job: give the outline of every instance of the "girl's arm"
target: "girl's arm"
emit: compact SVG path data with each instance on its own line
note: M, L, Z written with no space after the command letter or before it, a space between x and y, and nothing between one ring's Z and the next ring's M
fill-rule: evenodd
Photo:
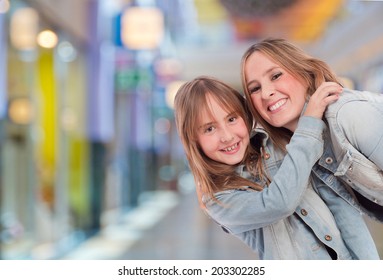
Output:
M369 102L357 101L353 102L349 102L342 106L338 112L337 119L339 127L341 128L345 136L352 145L370 160L376 164L383 171L383 102L373 104Z
M225 191L215 194L220 203L211 199L206 204L206 209L208 213L215 221L224 226L232 232L237 233L263 227L291 215L295 210L299 203L306 189L311 170L315 163L323 153L323 145L322 132L325 127L324 121L311 117L303 116L300 120L297 128L290 142L286 147L287 152L280 167L276 165L270 168L277 169L270 185L260 192L256 191L249 191L235 190ZM273 161L274 154L268 160Z

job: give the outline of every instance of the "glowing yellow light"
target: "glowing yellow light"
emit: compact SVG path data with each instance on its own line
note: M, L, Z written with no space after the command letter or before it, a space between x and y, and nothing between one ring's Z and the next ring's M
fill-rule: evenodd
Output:
M131 49L137 50L142 49L153 49L159 46L164 34L164 19L161 10L154 8L131 7L125 11L122 17L121 39L125 46Z
M20 98L15 100L10 103L8 111L9 117L11 121L17 124L29 124L32 120L34 115L33 108L31 103L29 99L24 98Z
M40 46L44 48L53 48L57 45L58 41L58 37L57 36L53 31L49 30L44 30L38 34L37 41Z
M20 50L30 50L36 48L36 35L38 31L38 22L39 20L37 12L31 8L23 8L16 11L12 16L10 23L10 37L12 45L16 48Z

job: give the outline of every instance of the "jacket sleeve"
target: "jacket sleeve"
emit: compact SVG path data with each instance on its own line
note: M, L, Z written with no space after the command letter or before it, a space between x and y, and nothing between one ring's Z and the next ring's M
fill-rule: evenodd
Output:
M360 101L353 102L349 102L343 105L339 110L337 114L337 122L349 142L359 151L378 166L380 170L383 170L383 103L375 103Z
M325 126L322 120L310 117L305 116L301 117L297 128L290 142L287 146L287 153L280 167L272 180L271 184L262 191L251 191L233 190L220 192L216 194L217 202L211 199L206 203L207 212L215 221L233 233L239 233L254 229L260 228L273 223L290 215L294 212L300 201L303 194L306 189L311 170L315 163L323 153L323 144L322 133Z

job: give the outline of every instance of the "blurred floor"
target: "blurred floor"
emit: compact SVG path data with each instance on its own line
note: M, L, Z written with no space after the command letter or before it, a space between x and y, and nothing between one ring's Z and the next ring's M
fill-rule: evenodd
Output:
M106 228L97 236L87 241L78 248L63 258L66 259L117 259L152 260L176 260L229 259L257 259L256 255L246 246L236 238L222 231L220 227L210 220L200 209L194 192L190 192L178 194L168 191L148 193L139 207L127 215L120 223Z
M147 193L143 198L139 207L128 214L116 225L107 227L97 236L87 241L77 249L66 256L65 259L110 259L151 260L206 260L210 259L219 260L231 259L236 260L257 259L256 254L252 253L248 247L234 237L225 233L199 209L198 203L194 191L180 194L168 191L158 191L151 193ZM376 242L381 258L383 258L383 225L367 220L368 225Z
M164 219L148 232L120 258L125 259L205 259L257 259L256 255L236 238L226 233L216 224L212 221L199 209L197 200L194 193L182 195L178 205L173 209L169 213Z

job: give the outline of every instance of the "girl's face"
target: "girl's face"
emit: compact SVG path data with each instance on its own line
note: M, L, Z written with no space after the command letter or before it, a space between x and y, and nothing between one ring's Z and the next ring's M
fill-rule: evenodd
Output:
M229 165L234 165L241 162L244 157L246 149L249 143L249 132L243 119L239 116L237 112L228 112L222 108L212 96L208 93L207 98L208 105L211 113L211 115L208 110L202 110L200 120L198 124L197 139L198 142L206 156L213 160Z
M246 61L244 72L247 83L247 88L251 95L252 104L261 116L271 125L275 127L285 127L291 131L295 131L298 121L306 100L307 86L294 77L265 55L256 50Z

